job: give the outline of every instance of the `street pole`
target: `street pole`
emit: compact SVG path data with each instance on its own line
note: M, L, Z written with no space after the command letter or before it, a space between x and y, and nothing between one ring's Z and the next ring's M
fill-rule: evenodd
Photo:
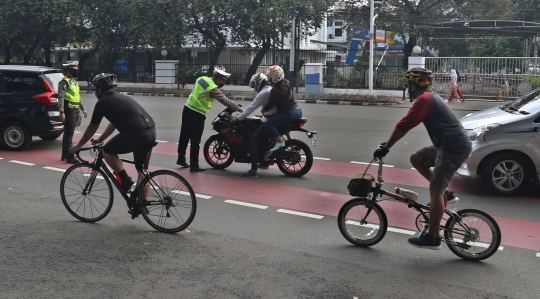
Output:
M368 75L369 85L369 96L373 95L373 58L375 36L374 27L374 0L370 0L370 34L369 32L370 40L369 62L369 71Z
M296 16L293 16L292 23L291 37L290 52L289 66L290 82L290 87L292 91L294 87L295 77L295 57L296 37Z

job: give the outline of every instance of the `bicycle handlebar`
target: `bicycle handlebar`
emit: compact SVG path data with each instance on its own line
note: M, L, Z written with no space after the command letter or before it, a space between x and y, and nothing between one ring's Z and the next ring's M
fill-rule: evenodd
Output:
M99 153L99 151L103 148L104 144L103 142L97 142L99 143L94 143L90 146L86 147L83 147L76 152L76 156L81 162L88 163L90 162L81 158L80 153L82 151L90 150L91 151L91 155L95 158L98 156L94 157L93 153ZM95 140L91 139L92 142Z

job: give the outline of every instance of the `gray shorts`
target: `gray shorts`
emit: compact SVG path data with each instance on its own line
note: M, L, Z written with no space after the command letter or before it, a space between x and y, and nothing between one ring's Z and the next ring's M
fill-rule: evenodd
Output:
M444 191L447 187L453 176L462 164L462 163L466 161L470 154L464 155L458 155L443 151L438 149L434 146L430 146L418 150L417 153L421 158L423 166L427 168L434 167L429 189L435 190Z

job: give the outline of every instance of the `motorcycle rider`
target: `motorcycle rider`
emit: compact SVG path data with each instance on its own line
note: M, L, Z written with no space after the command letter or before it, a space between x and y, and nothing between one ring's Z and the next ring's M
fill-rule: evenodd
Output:
M260 72L251 77L249 87L253 88L256 94L256 96L250 105L240 114L230 120L231 124L232 124L245 119L254 111L258 108L267 104L270 96L271 87L269 86L269 82L266 76ZM268 165L264 164L258 164L259 153L267 134L267 132L260 126L252 138L250 145L250 155L252 160L251 165L251 170L245 173L240 173L244 177L258 177L257 173L258 167L263 168L268 168ZM268 111L264 112L262 117L262 121L265 122L273 115L277 113L277 108L274 107Z

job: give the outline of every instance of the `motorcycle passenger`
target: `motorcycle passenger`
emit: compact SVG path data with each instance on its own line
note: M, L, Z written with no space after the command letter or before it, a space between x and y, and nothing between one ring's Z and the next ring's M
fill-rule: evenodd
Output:
M179 138L178 149L178 158L176 164L185 168L190 167L190 172L196 172L205 171L207 168L200 167L198 158L201 138L204 130L205 115L211 108L214 99L235 111L243 112L243 109L224 95L220 88L223 87L230 74L218 69L214 69L212 78L204 76L198 78L188 99L183 109L181 130ZM190 164L186 163L186 152L188 144L191 140L190 155Z
M392 146L422 121L433 144L433 145L419 150L411 155L410 160L412 164L423 177L430 181L430 196L429 229L426 235L425 231L417 237L408 240L411 245L422 248L437 250L441 248L441 240L439 234L439 227L445 208L445 200L449 203L458 199L452 193L446 189L456 171L469 156L472 150L472 143L459 120L448 106L437 93L432 92L427 89L433 82L432 71L420 68L413 68L407 72L405 78L411 97L414 102L407 115L397 123L388 141L377 149L374 153L374 157L384 157Z
M289 80L284 79L285 75L283 69L279 66L275 65L268 68L266 75L271 83L272 87L268 103L264 106L263 110L268 111L275 106L279 112L261 126L271 134L271 135L276 141L276 145L269 151L272 152L285 145L283 138L279 134L278 128L285 127L293 121L302 117L302 110L297 104L294 97L293 92L289 85Z
M233 123L246 119L250 114L258 108L262 107L268 103L271 87L265 74L257 73L251 77L249 87L253 88L256 94L256 96L250 105L240 114L232 118L230 122ZM260 126L253 137L250 144L251 168L248 172L240 174L244 177L258 177L257 173L258 167L265 168L269 166L265 164L258 164L258 159L260 150L267 135L267 131ZM264 112L261 121L266 122L269 118L277 113L277 108L276 107Z

